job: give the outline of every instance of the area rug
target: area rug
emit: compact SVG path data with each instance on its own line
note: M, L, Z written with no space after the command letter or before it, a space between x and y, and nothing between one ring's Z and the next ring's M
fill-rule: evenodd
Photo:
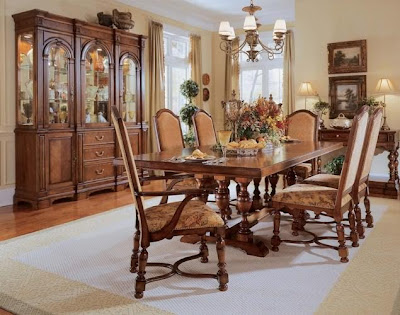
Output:
M175 276L166 280L148 284L143 300L134 300L134 275L129 272L134 216L132 208L128 206L0 243L0 306L17 314L169 314L277 314L346 313L351 309L353 313L364 313L395 314L400 284L400 231L398 227L400 222L399 202L373 198L376 228L367 230L366 239L360 241L360 248L350 248L350 264L340 264L336 251L311 245L281 244L279 253L271 252L264 258L249 256L235 248L227 247L227 260L230 279L228 292L218 292L216 280L210 279L194 279ZM149 250L149 261L173 262L179 258L198 251L198 245L184 244L176 238L152 244ZM209 263L192 262L181 266L184 271L214 273L218 269L214 244L209 244ZM267 217L254 228L256 237L268 242L272 234L272 220ZM334 228L324 225L310 225L309 229L318 234L333 234ZM281 232L283 238L290 238L290 222L283 222ZM148 276L165 271L148 268ZM156 204L158 199L147 200L147 206Z

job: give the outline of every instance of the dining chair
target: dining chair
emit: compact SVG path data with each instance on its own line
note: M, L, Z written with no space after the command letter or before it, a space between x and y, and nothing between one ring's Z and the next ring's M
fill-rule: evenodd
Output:
M213 278L219 281L219 290L223 291L227 290L228 277L225 260L225 225L220 216L202 202L192 199L208 193L203 189L191 189L155 192L143 192L140 184L126 127L116 107L112 105L112 118L115 128L118 141L128 178L136 215L136 231L134 237L130 271L137 274L135 288L135 298L142 298L147 284L154 281L168 278L176 274L189 277L202 278ZM173 264L161 263L148 263L148 249L151 243L171 238L178 235L201 235L200 253L180 259ZM216 235L216 247L218 259L218 272L214 274L196 274L180 271L179 265L187 261L200 258L202 263L208 262L208 250L205 240L206 232ZM185 195L183 201L162 204L144 209L144 197L166 196ZM146 266L152 266L168 268L172 270L165 274L146 279Z
M363 106L358 114L353 118L353 125L350 132L349 139L348 148L343 166L338 188L307 184L297 184L290 186L273 196L272 201L272 205L274 209L274 226L273 235L271 242L273 251L278 251L281 240L279 235L280 221L280 211L284 209L290 209L294 216L294 223L291 227L295 229L295 232L303 230L305 222L301 212L305 210L310 210L317 214L323 212L327 215L333 218L336 223L337 238L339 245L338 247L322 243L321 240L330 239L334 237L324 236L320 237L315 235L312 241L318 244L338 250L341 262L348 262L348 249L345 245L346 240L344 232L344 227L342 223L343 216L347 211L351 233L350 236L353 248L358 246L358 234L356 226L353 203L351 195L357 174L358 166L360 162L368 121L368 106Z
M294 112L287 116L287 122L286 135L293 139L304 141L316 142L318 138L319 117L311 111L302 109ZM304 179L308 178L312 174L316 173L316 160L314 159L309 162L305 163L301 163L293 168L295 174ZM294 184L295 178L291 178L287 176L288 174L286 173L284 185L285 186L289 179L289 184Z
M217 140L216 133L213 121L212 116L202 109L198 109L192 117L193 124L196 141L196 146L213 146L217 144Z
M366 215L365 220L369 228L373 227L373 218L370 205L369 194L368 179L376 146L377 145L381 124L381 120L383 116L383 108L377 108L370 117L367 128L366 137L363 146L360 163L355 181L354 188L352 192L352 196L354 204L357 226L357 230L360 238L364 238L364 227L361 218L361 211L359 204L362 197L364 197L364 203L366 211ZM338 189L341 175L323 174L317 174L306 179L303 183L330 187Z

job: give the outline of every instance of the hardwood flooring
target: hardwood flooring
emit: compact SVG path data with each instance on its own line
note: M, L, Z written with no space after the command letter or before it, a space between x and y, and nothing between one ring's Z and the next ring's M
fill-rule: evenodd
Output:
M89 216L127 205L132 203L132 198L129 189L119 192L110 192L92 195L87 199L83 200L57 203L51 207L39 210L32 210L30 206L26 205L0 207L0 241L41 230ZM144 191L163 190L162 182L159 181L142 187Z

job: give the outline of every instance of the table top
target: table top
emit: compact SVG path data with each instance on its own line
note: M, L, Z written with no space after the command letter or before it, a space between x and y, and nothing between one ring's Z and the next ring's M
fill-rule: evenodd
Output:
M224 163L216 165L206 165L200 162L187 161L179 163L168 161L174 157L185 156L190 155L194 149L190 148L167 151L155 153L136 155L134 158L138 168L155 169L159 170L218 176L227 176L249 178L258 178L271 175L286 169L342 148L344 144L337 142L317 141L319 142L301 142L285 143L280 147L271 152L260 151L256 156L228 156L228 161ZM209 147L199 147L201 151L220 158L222 153L214 151ZM115 160L115 165L123 165L122 159Z

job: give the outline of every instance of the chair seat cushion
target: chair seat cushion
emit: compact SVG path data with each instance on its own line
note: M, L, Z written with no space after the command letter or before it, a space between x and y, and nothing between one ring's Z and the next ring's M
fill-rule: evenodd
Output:
M211 228L222 227L224 226L224 222L220 216L205 204L200 201L189 201L183 211L175 228L175 230L180 230L204 228ZM147 218L148 227L150 232L155 232L160 230L170 222L174 214L181 202L174 202L172 203L164 204L151 207L145 210L146 220Z
M339 185L340 177L340 175L324 174L318 174L308 178L301 183L306 184L307 184L330 187L337 189ZM359 187L359 192L362 192L367 186L364 182Z
M182 189L197 188L197 182L195 178L185 178L183 181L179 182L178 183L174 185L174 189L178 189L176 188Z
M333 210L335 207L336 197L337 193L337 189L322 186L306 184L296 184L289 187L278 193L272 198L273 202L278 202L282 204L307 206ZM348 193L347 195L343 197L342 206L346 204L351 201L351 197Z
M309 177L312 173L312 164L310 163L300 163L294 167L294 170L297 176L299 176L303 178L305 178Z

